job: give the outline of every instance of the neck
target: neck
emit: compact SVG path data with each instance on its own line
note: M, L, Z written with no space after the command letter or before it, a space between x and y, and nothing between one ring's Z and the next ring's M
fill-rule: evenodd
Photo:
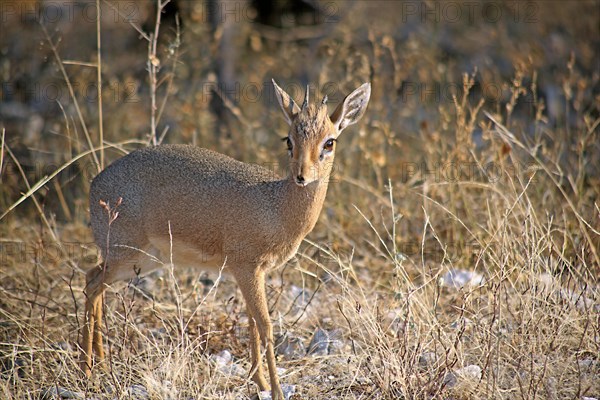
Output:
M281 209L282 214L281 217L283 225L291 229L294 233L303 237L311 231L316 223L320 214L326 194L328 185L328 179L322 179L311 183L303 187L297 185L292 177L289 177L282 182L284 186L283 206Z

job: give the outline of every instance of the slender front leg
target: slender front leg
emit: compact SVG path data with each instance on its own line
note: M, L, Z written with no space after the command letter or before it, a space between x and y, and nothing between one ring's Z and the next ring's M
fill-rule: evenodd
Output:
M245 271L240 267L234 274L251 314L254 318L255 323L261 339L266 349L266 355L270 379L273 400L284 400L284 398L277 373L276 366L274 349L273 330L269 315L265 289L265 276L263 272L254 270ZM251 348L255 351L257 346L253 344Z
M249 334L252 365L251 372L252 379L259 387L261 391L263 391L270 389L264 376L264 372L262 364L262 357L259 333L257 327L255 320L249 307L247 307L247 311L249 320Z

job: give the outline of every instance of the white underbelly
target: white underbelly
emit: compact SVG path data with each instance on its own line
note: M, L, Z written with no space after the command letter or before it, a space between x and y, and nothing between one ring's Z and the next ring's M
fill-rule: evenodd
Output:
M220 254L208 254L187 243L175 241L171 242L170 238L158 237L150 237L149 240L152 246L156 248L160 253L158 256L164 264L168 264L172 263L175 267L193 267L208 270L220 270L226 266L226 259Z

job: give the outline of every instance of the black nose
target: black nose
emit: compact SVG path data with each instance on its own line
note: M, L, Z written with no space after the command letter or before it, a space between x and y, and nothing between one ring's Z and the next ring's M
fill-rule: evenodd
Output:
M304 183L305 180L303 176L299 175L298 174L297 178L296 178L298 183Z

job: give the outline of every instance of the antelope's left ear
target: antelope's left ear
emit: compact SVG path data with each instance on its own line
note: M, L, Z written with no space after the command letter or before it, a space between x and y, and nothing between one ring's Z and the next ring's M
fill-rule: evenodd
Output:
M344 128L359 121L362 116L363 116L370 98L371 91L371 87L370 83L365 83L348 95L338 106L335 111L331 114L330 118L337 130L339 135Z

